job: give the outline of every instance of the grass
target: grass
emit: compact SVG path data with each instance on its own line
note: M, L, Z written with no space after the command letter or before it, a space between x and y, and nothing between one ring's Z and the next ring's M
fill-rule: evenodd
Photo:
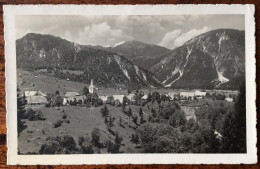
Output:
M96 127L100 129L101 133L101 137L100 142L105 142L105 140L114 140L114 136L108 132L107 128L104 122L104 119L101 115L100 111L101 107L91 108L80 107L72 106L67 106L63 107L65 112L70 120L70 123L65 123L63 122L61 126L53 129L53 123L62 118L62 114L57 108L53 108L37 107L35 105L34 109L40 109L43 113L46 118L46 121L35 121L23 120L26 122L27 128L21 132L18 138L18 144L19 150L21 154L32 153L38 153L42 144L43 144L48 136L62 136L67 135L72 136L77 143L79 136L84 136L91 138L91 131ZM127 123L123 124L124 128L119 126L119 122L120 116L123 121L128 121L126 115L121 111L121 107L107 106L112 117L115 118L114 125L111 129L115 132L118 132L120 137L124 138L122 144L120 151L123 152L127 152L131 151L137 153L142 150L135 147L137 146L130 141L132 133L135 133L135 128L136 126L132 121L130 125L134 127L129 127ZM138 114L139 108L138 106L131 106L133 112ZM101 153L106 153L106 149L101 149Z

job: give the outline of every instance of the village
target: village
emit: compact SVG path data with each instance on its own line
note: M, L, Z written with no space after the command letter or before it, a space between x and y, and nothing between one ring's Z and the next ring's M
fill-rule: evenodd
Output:
M222 104L226 106L233 105L237 95L237 91L219 90L208 90L160 89L150 88L152 89L139 89L134 90L117 88L113 89L108 89L97 87L92 79L90 85L80 84L66 80L58 80L58 84L64 83L64 88L60 87L53 87L57 85L56 78L50 78L39 74L35 75L28 72L23 71L19 75L18 80L24 82L19 84L20 95L25 101L25 108L27 112L33 112L39 116L35 119L22 120L26 123L27 128L19 134L20 153L39 153L41 145L48 136L63 135L69 135L76 139L82 135L90 135L92 131L95 127L100 129L101 133L101 140L113 139L116 132L119 132L123 140L123 144L128 146L121 146L120 150L124 152L132 151L135 152L140 152L144 151L140 147L133 143L131 136L136 133L136 129L144 122L155 122L158 120L155 114L159 113L171 105L177 105L184 114L186 121L197 120L196 114L196 110L213 105ZM53 86L43 86L42 91L39 81L50 80L45 84ZM105 108L109 112L105 117L99 113ZM100 148L94 152L108 153ZM30 144L31 150L27 149ZM26 90L28 88L35 90ZM47 119L44 121L39 119ZM131 110L131 115L128 114ZM222 136L216 131L219 136ZM69 90L65 87L69 87Z

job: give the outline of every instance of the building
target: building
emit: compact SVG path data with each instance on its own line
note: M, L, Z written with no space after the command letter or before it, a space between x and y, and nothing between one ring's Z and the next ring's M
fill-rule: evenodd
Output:
M108 99L108 96L106 96L102 95L104 96L100 95L99 98L100 99L103 101L104 104Z
M113 97L115 101L118 100L119 100L120 103L124 102L123 101L123 99L125 95L113 95Z
M233 102L235 100L232 98L228 97L224 99L229 102Z
M202 92L197 90L195 92L195 96L201 97L205 97L206 96L206 92Z
M27 100L27 104L33 105L40 104L46 104L48 102L46 97L42 96L29 96L25 99Z
M48 96L44 93L40 91L25 91L24 96L25 94L25 98L27 102L27 104L33 105L38 104L46 104L48 102L46 97Z
M93 83L93 79L91 79L91 85L89 87L89 91L91 94L96 93L96 88Z
M78 102L81 100L81 103L84 104L84 100L86 99L86 96L84 96L76 95L78 96L68 97L63 98L63 105L70 105L71 100L73 103L74 101L75 99L77 103Z
M66 92L65 97L67 98L79 96L79 93L75 92Z
M141 99L143 100L147 100L148 96L146 93Z
M183 99L190 99L188 98L192 99L194 99L192 98L196 95L195 94L194 92L180 92L180 97Z
M135 99L134 98L135 94L131 93L125 96L131 101L134 101Z
M24 91L25 97L34 96L42 96L46 97L47 95L44 93L40 91L26 91L25 92Z

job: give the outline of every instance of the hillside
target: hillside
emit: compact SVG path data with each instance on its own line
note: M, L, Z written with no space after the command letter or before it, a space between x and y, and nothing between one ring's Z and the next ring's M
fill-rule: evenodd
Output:
M214 88L237 89L245 77L245 32L236 30L226 29L219 29L202 34L188 41L183 45L175 49L169 54L165 55L162 59L152 66L149 70L155 73L159 80L163 83L165 87L180 88Z
M160 84L153 74L135 65L130 61L118 54L100 49L96 49L73 43L63 39L49 35L43 35L31 33L16 41L17 67L30 70L49 69L53 71L55 76L66 79L68 78L88 83L92 78L98 86L111 87L111 86L130 87L158 87ZM77 75L66 72L64 74L64 70L79 70L83 72L82 74L77 74Z

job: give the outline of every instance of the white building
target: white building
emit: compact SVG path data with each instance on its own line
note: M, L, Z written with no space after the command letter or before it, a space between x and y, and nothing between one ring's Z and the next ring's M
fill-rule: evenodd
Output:
M91 79L91 85L89 87L89 92L92 94L96 92L96 88L93 83L93 79Z
M202 96L200 97L206 96L206 92L202 92L197 90L195 92L195 96Z
M69 98L70 97L74 97L79 96L79 93L75 92L66 92L65 97Z
M104 96L100 95L99 98L100 99L104 102L106 102L108 98L108 96Z
M233 98L228 97L226 98L224 99L229 102L233 102Z
M24 95L25 95L27 103L28 104L46 104L47 102L46 94L40 91L25 91Z
M118 100L119 100L120 103L124 102L123 101L123 99L125 95L113 95L113 97L115 101Z
M126 96L130 101L134 101L134 98L135 94L131 93Z
M180 96L183 97L188 97L186 98L191 97L193 98L195 95L195 93L193 92L180 92Z
M70 101L74 101L76 98L77 103L80 99L82 102L83 105L84 103L85 98L86 100L86 96L80 96L78 95L76 96L63 98L63 105L69 105Z

